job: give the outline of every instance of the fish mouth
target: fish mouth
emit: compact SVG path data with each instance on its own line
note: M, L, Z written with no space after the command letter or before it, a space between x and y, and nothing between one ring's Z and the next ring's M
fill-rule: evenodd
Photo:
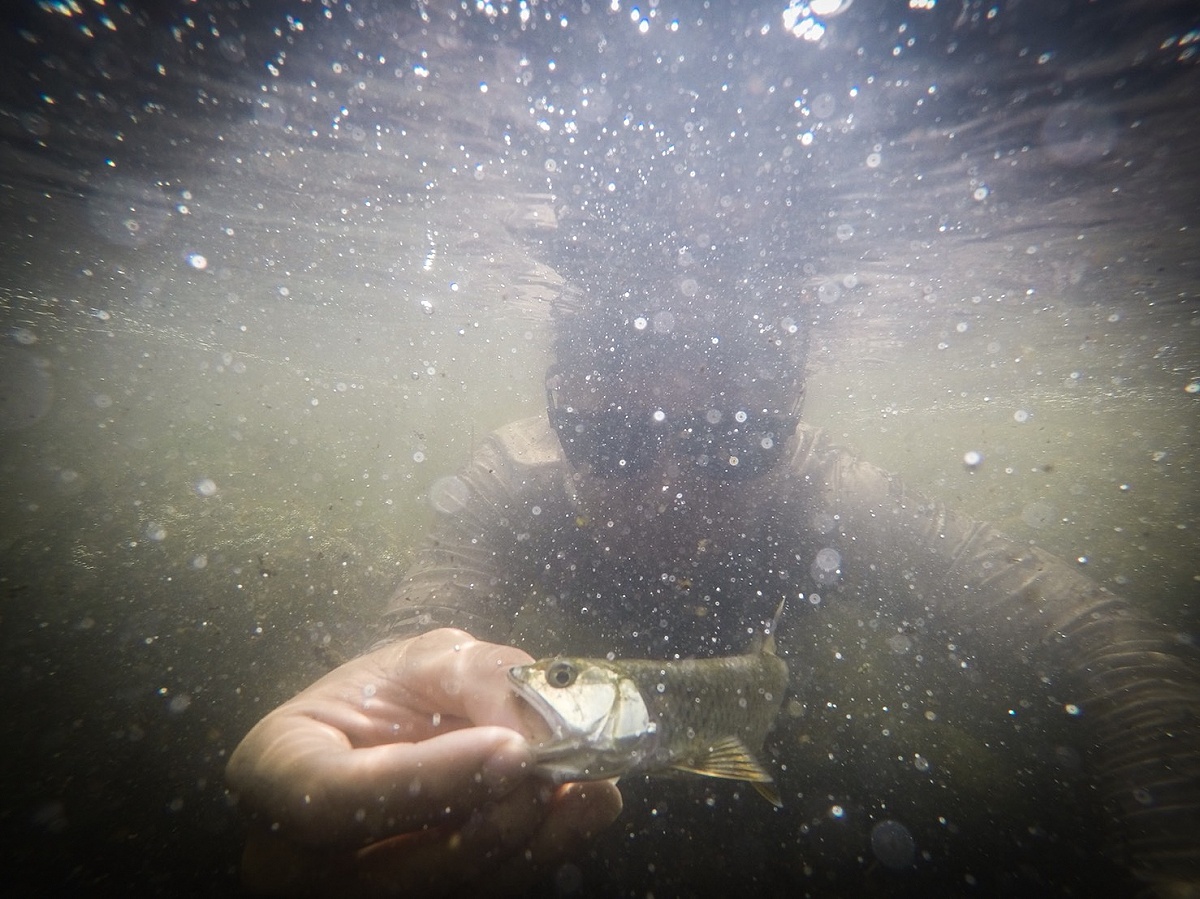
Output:
M560 783L577 778L576 766L567 761L575 758L586 746L586 740L578 733L571 730L561 716L543 696L520 679L527 666L513 666L508 673L516 694L545 723L549 733L531 741L535 763L543 773Z
M540 740L538 744L538 755L552 747L557 748L570 740L565 726L565 722L560 715L541 694L527 685L521 677L529 666L514 666L508 670L508 676L518 697L540 717L550 731L549 737Z

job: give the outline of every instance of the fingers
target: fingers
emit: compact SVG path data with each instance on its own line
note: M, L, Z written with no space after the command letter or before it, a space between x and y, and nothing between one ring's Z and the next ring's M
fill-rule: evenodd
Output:
M533 775L533 759L524 735L536 734L539 724L528 721L529 710L515 698L508 679L508 669L531 659L518 649L479 642L460 630L443 629L373 652L337 669L264 718L234 751L226 775L247 808L290 840L308 846L349 847L427 827L462 823L477 806L505 795Z
M622 797L612 781L591 782L566 784L560 787L548 813L523 852L510 856L489 878L480 895L519 895L540 879L548 875L567 858L578 854L595 835L612 824L622 809Z
M353 880L368 894L390 894L499 896L520 895L569 856L580 851L587 841L614 821L621 809L621 797L615 786L608 782L570 784L557 789L531 780L501 800L485 805L458 830L440 829L393 838L358 852Z
M226 775L248 808L292 840L306 845L351 846L426 826L465 819L473 807L506 792L533 773L530 748L521 735L504 724L523 726L508 683L507 669L530 658L518 649L477 642L464 632L445 629L367 655L336 670L263 719L234 752Z
M529 655L515 648L477 641L461 630L440 629L407 641L385 646L340 667L300 693L282 708L323 722L344 735L353 747L424 739L455 728L473 725L497 725L525 732L530 725L524 705L515 698L508 676L509 668L530 661Z
M356 880L371 887L366 891L393 894L436 895L478 892L479 885L491 880L491 873L508 858L520 853L537 831L547 812L547 804L552 800L554 791L545 784L528 781L500 800L484 804L459 828L446 828L389 839L360 851L356 861Z
M303 734L287 730L270 751L234 754L227 777L249 808L258 811L263 822L274 826L292 841L311 846L352 846L425 826L464 820L477 805L508 792L532 773L531 748L519 734L497 726L456 730L418 743L399 743L354 750L333 748L325 741L304 739Z
M519 734L500 727L477 727L458 730L416 743L403 743L358 750L346 755L346 768L335 777L349 788L341 799L343 814L350 813L369 833L378 834L383 827L395 832L430 822L461 819L482 802L503 795L531 776L533 759L529 745Z
M382 701L391 700L404 707L461 718L474 725L492 724L519 730L527 724L515 699L508 676L509 668L533 661L528 654L516 648L478 641L465 632L453 629L439 629L393 647L385 647L366 657L380 681L376 691Z

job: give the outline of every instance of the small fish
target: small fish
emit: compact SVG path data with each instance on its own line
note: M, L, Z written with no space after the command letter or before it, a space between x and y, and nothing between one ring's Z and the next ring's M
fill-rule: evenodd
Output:
M758 652L735 657L673 661L593 659L554 657L510 669L509 675L519 696L539 713L551 730L551 737L534 750L539 771L559 782L604 779L631 772L662 773L676 771L751 782L758 792L778 807L782 805L771 775L755 758L781 706L788 681L787 664L775 654L774 630L784 607L782 602Z

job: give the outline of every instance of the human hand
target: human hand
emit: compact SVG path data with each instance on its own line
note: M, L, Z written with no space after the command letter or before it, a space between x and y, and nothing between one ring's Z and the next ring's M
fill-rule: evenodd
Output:
M274 893L362 895L408 890L443 893L488 888L492 893L517 891L616 817L622 805L616 787L607 783L572 784L557 788L534 776L528 737L545 736L544 725L515 698L506 678L509 667L533 660L518 649L476 641L463 631L444 629L374 651L335 670L263 718L235 750L227 769L228 782L257 821L243 864L243 879L251 889Z

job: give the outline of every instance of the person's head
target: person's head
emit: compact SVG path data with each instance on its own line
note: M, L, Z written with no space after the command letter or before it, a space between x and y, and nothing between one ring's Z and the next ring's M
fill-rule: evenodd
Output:
M797 424L802 399L807 330L803 312L776 298L755 297L736 304L686 296L668 305L644 288L638 292L623 292L612 302L600 303L569 295L556 324L553 362L546 381L549 416L571 468L589 480L604 480L611 491L623 492L620 483L667 476L676 481L709 485L741 483L764 476L782 462Z

